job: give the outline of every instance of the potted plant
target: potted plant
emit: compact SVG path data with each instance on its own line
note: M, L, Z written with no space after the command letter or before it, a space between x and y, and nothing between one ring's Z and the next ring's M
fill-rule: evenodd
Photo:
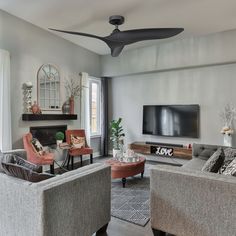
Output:
M113 145L113 157L115 157L119 154L121 153L123 144L123 137L126 135L123 133L123 129L121 125L122 118L117 119L119 120L112 120L110 123L110 140L112 141Z
M58 146L63 142L64 138L65 137L63 132L60 131L56 133L55 136L57 143Z

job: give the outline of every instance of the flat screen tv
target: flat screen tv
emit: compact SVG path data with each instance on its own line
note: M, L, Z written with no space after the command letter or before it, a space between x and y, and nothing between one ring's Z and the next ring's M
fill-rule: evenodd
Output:
M198 138L199 136L199 117L200 109L199 105L144 105L143 108L143 134L162 136Z

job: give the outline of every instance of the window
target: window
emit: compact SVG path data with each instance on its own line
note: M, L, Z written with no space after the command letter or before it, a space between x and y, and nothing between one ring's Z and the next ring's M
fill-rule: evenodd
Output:
M100 135L101 133L101 123L100 125L101 119L101 110L100 112L101 104L101 81L97 78L91 78L90 81L90 122L91 136L93 136Z

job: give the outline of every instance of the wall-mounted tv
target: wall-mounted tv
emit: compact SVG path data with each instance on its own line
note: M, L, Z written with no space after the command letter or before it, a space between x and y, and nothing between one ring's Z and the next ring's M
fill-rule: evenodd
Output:
M143 134L155 135L159 136L180 137L199 138L200 110L199 105L144 105L143 108Z

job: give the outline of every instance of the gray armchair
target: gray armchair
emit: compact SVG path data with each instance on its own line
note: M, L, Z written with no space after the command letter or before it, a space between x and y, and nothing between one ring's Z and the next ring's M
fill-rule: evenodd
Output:
M110 219L110 191L111 185L110 168L102 164L94 164L72 171L38 183L32 183L5 175L7 174L0 173L0 207L1 211L0 218L0 235L19 236L75 236L89 236L98 231L104 231Z

